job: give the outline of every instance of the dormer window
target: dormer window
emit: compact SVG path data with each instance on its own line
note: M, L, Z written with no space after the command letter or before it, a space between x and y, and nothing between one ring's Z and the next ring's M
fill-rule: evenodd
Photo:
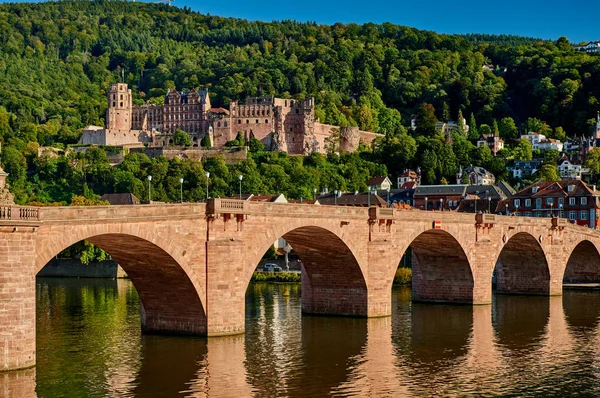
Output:
M535 194L538 192L539 187L535 186L532 188L532 193Z
M569 185L568 188L568 192L573 192L575 188L575 186L573 185Z

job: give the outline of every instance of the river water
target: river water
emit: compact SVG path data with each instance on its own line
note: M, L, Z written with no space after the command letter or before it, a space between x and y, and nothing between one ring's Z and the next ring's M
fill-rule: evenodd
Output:
M393 317L365 319L301 316L300 286L255 284L247 289L246 335L210 339L140 335L140 303L133 285L127 280L110 280L37 278L37 368L10 376L24 383L31 377L31 395L42 397L159 397L192 396L231 397L412 396L537 396L600 395L600 292L566 291L563 297L536 297L496 296L491 306L466 306L411 304L409 289L394 289L393 294ZM30 395L13 387L12 395Z

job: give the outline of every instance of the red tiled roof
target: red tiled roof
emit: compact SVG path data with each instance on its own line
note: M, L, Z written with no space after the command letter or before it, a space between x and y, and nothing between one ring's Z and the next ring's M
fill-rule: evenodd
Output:
M416 188L418 185L419 184L415 181L406 181L401 187L402 190L411 189Z
M367 185L371 186L378 185L382 184L386 179L388 177L384 176L378 176L372 178L368 181Z
M224 114L229 115L229 111L227 109L220 107L216 107L218 108L211 108L210 111L211 113Z

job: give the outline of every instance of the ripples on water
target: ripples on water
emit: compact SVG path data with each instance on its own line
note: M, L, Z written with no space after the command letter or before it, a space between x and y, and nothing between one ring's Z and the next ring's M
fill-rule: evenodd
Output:
M247 291L246 335L208 339L140 335L140 306L137 294L128 280L38 279L37 308L38 364L37 369L0 376L0 390L18 396L37 395L41 397L149 397L194 396L229 397L414 396L418 397L459 396L600 396L599 335L600 292L566 292L563 297L529 297L495 296L492 306L464 306L411 304L409 290L401 289L393 291L393 317L370 319L300 316L300 285L251 285Z

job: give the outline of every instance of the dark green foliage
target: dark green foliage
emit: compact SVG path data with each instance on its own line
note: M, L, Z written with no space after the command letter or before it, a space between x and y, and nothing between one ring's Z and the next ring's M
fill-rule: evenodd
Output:
M19 204L31 201L69 203L73 194L82 195L85 183L93 193L130 192L147 199L147 175L152 175L153 200L179 201L179 177L184 176L184 201L205 199L205 170L211 171L210 187L211 196L225 196L237 193L237 175L242 172L244 192L283 193L291 197L312 197L312 189L364 190L369 176L400 172L405 168L422 167L424 182L453 181L458 166L481 165L503 177L500 163L483 150L476 149L465 139L453 139L452 146L434 130L436 119L469 114L469 140L474 143L482 132L498 132L510 146L520 145L513 158L531 158L531 150L517 143L519 130L558 136L590 134L599 105L600 57L575 51L563 37L555 42L501 35L443 35L391 24L337 24L329 26L289 21L267 23L209 16L155 3L75 0L58 2L0 4L0 136L3 167L10 173L9 182ZM305 159L264 152L261 145L240 135L228 145L250 146L251 158L233 167L219 158L200 163L150 158L130 153L120 167L109 167L104 149L90 149L87 154L73 153L55 158L48 156L36 157L36 144L64 148L77 142L85 125L104 125L107 87L122 79L131 86L135 103L161 103L168 88L210 87L212 105L227 107L230 101L258 95L274 95L286 98L316 97L315 117L324 123L357 127L387 134L374 145L357 154L314 155ZM416 135L406 129L414 113L418 116ZM182 135L178 145L190 145Z

